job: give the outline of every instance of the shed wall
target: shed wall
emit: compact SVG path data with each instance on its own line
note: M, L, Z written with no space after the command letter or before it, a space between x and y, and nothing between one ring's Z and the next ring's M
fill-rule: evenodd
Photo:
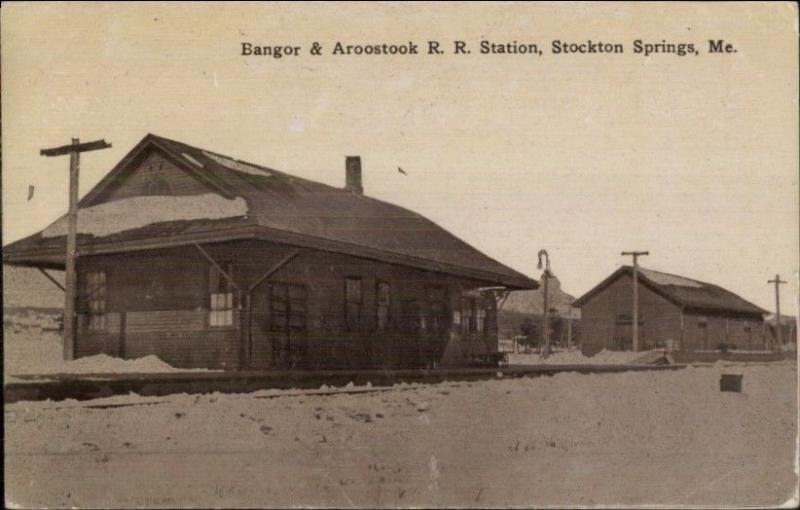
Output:
M632 288L632 275L624 274L600 291L581 307L581 319L582 349L585 354L592 355L604 349L615 350L628 350L632 348L632 307L633 303ZM681 313L680 308L640 283L638 287L639 301L639 328L640 350L647 350L666 345L669 340L674 345L681 342Z
M701 313L693 311L682 311L679 306L640 284L639 289L640 336L640 350L671 346L675 350L716 350L722 344L737 350L762 350L767 348L765 331L762 319L719 313ZM620 324L619 317L624 314L632 315L632 275L623 274L596 294L581 307L582 349L588 356L603 349L616 350L630 350L632 343L632 327L627 324Z

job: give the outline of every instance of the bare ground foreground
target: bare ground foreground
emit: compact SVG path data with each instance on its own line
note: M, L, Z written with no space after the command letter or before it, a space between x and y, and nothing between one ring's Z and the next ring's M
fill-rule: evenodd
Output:
M551 377L420 386L400 385L387 391L358 394L292 395L275 390L246 395L174 396L145 398L135 395L83 402L24 402L5 406L6 448L5 467L6 505L21 507L284 507L288 506L389 507L600 505L782 505L796 496L797 364L792 361L757 365L721 364L675 371L590 375L564 373ZM744 373L744 393L719 392L720 373ZM137 403L142 405L101 408L86 407L104 403Z

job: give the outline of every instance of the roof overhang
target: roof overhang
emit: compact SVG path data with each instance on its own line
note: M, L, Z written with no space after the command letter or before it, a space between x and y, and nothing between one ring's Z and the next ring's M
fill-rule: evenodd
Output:
M708 315L720 317L735 318L759 318L763 320L763 316L768 312L762 309L750 311L724 307L699 306L686 303L681 301L671 294L652 282L645 276L640 273L637 282L659 296L688 313L700 315ZM629 266L622 266L615 271L601 282L574 301L572 306L579 307L583 306L608 285L624 274L630 274L633 269Z
M182 234L174 234L167 237L155 237L131 239L122 241L106 242L101 238L87 242L78 240L77 256L106 255L187 246L196 243L216 243L245 240L262 240L299 247L338 253L431 271L465 277L493 285L500 285L511 290L536 289L539 285L536 281L521 275L517 276L501 274L476 268L458 266L423 258L385 251L329 239L314 237L256 225L212 229ZM28 248L16 248L12 245L3 251L3 264L52 269L65 269L65 242L62 238L53 238L53 243L46 247Z

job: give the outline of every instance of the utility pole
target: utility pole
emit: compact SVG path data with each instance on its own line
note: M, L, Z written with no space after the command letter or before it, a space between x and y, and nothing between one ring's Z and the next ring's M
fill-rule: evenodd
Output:
M541 355L545 358L549 357L550 351L549 318L549 287L548 283L551 275L549 255L547 251L543 249L538 252L538 263L537 268L542 269L542 258L544 258L546 262L543 274L544 284L543 309L542 346Z
M639 326L638 299L638 256L648 256L650 251L633 251L631 252L622 252L621 256L632 256L633 260L633 301L632 324L632 333L633 351L638 351L639 347L638 326Z
M112 146L103 140L94 141L81 144L77 138L73 138L71 144L53 148L40 150L40 155L50 157L70 154L69 192L68 229L66 248L65 275L65 307L63 319L63 356L65 360L74 360L75 346L75 313L76 291L76 272L75 268L77 228L79 168L79 153L109 148Z
M779 349L783 345L782 336L781 314L780 309L780 304L779 285L787 283L786 281L781 280L779 274L776 274L774 280L768 280L768 283L774 284L775 288L776 312L776 323L777 341Z

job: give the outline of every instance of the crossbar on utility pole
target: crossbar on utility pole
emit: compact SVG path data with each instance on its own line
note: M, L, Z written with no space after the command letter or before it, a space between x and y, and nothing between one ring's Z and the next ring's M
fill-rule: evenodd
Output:
M781 313L780 308L780 304L779 285L787 283L786 281L781 280L779 274L776 274L774 280L768 280L768 283L774 284L775 288L776 312L776 323L777 341L779 347L783 345L782 336Z
M77 232L79 168L79 153L110 148L111 144L101 140L81 144L78 138L73 138L71 144L58 147L40 150L40 155L50 157L70 154L69 190L68 229L66 248L65 273L65 305L63 325L63 356L65 360L74 360L75 348L75 321L76 283L76 244Z
M638 256L648 256L650 251L633 251L629 252L622 252L621 256L632 256L633 260L633 300L632 323L632 333L633 351L639 351L639 344L638 327L639 323L638 316L639 316L638 309Z

